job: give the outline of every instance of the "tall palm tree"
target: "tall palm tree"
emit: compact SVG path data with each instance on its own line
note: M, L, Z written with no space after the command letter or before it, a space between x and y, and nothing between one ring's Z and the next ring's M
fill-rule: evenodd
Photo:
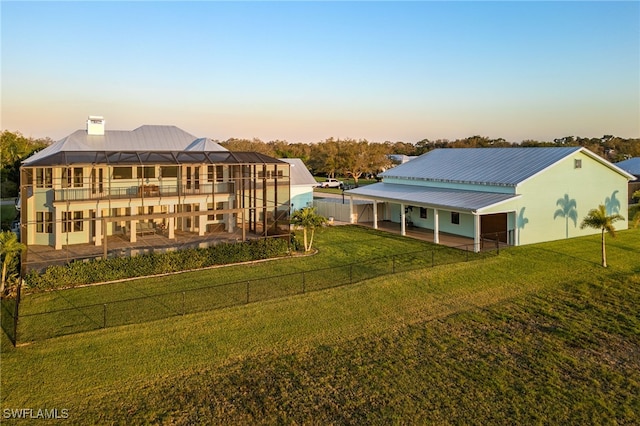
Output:
M624 217L616 213L616 214L607 215L605 205L601 204L597 209L590 210L587 216L583 220L580 226L581 230L587 227L601 230L602 262L602 267L607 267L605 241L605 232L615 238L615 230L613 223L619 220L624 220Z
M315 229L323 225L327 222L326 218L316 213L316 209L311 207L307 207L294 212L291 217L291 224L295 227L301 227L303 230L303 236L305 252L309 252L312 246L315 232ZM308 239L308 232L310 235L310 239Z
M9 231L0 233L0 255L2 258L2 271L0 287L0 296L4 294L6 280L8 267L16 256L26 250L26 246L17 240L17 235Z
M564 197L557 200L556 205L560 207L560 208L556 210L553 216L555 220L557 217L561 217L565 218L566 224L565 223L566 234L566 238L568 238L568 222L570 218L574 222L574 226L576 226L578 216L576 206L577 208L576 200L569 198L568 194L565 194Z

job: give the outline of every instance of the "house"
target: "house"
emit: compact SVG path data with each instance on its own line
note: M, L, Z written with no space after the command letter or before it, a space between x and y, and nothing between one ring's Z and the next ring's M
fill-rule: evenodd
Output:
M635 192L640 190L640 157L635 157L614 164L629 173L636 178L629 182L628 189L628 199L630 203L633 201L633 195Z
M377 228L379 220L398 223L404 236L408 226L432 230L434 242L439 243L440 232L473 239L474 251L480 251L483 240L489 239L512 245L522 245L567 238L599 232L591 229L580 230L581 219L600 204L605 204L608 210L626 216L628 205L626 196L627 184L634 176L583 147L549 148L486 148L436 149L381 174L382 182L346 191L352 197L370 200L373 204L373 226ZM626 230L628 223L618 222L618 227ZM357 215L352 215L352 222L358 222Z
M280 232L288 234L288 223L290 191L290 164L255 152L231 152L209 138L198 138L174 126L145 125L130 131L106 130L103 117L90 116L85 130L78 130L23 161L21 168L21 241L29 246L49 246L57 250L77 244L104 245L106 254L107 236L118 236L133 244L142 235L160 233L170 240L175 240L178 233L200 236L217 233L240 232L244 240L248 233L264 235Z
M313 205L313 189L318 186L318 182L314 178L302 160L298 158L281 158L280 160L290 164L290 191L291 198L289 203L292 212L296 210L311 206Z

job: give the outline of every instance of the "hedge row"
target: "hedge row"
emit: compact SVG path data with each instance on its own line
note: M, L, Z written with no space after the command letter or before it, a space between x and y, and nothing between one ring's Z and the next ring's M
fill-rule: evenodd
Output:
M278 238L272 238L238 243L224 243L206 248L196 248L160 253L152 253L129 257L120 257L87 261L75 261L63 266L57 265L50 266L42 273L31 271L24 280L29 288L42 290L47 289L60 288L107 281L195 269L216 265L235 263L277 257L287 254L289 249L287 240Z

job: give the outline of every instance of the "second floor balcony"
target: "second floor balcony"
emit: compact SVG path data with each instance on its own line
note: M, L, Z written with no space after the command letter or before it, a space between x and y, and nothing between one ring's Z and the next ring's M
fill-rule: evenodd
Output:
M163 185L149 184L130 186L108 187L105 185L94 185L89 188L76 188L54 189L54 201L74 201L120 199L138 199L147 198L170 197L192 195L229 194L234 192L234 182L219 182L219 183L168 185Z

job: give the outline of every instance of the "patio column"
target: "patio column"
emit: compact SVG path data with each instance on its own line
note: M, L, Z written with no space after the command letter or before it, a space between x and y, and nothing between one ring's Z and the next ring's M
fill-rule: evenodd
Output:
M97 207L94 220L95 224L95 246L101 246L102 244L102 222L101 217L102 219L102 209L98 208Z
M474 252L480 252L480 215L474 213Z
M406 235L406 223L405 204L401 203L400 206L400 210L401 214L400 219L401 231L401 235L404 236Z
M438 209L434 209L434 242L435 244L439 244L439 211Z
M174 235L175 227L175 218L173 215L175 212L175 205L170 203L169 208L169 214L167 224L168 234L168 238L171 239L175 239L175 233Z
M133 243L137 242L137 226L138 220L130 220L130 242Z
M62 242L63 238L62 229L62 208L58 207L54 207L54 224L53 228L54 232L54 244L55 250L62 250Z
M375 200L373 200L373 227L374 229L378 229L378 223L377 225L378 220L377 213L377 201Z
M200 236L204 236L206 228L206 222L207 216L199 215L198 217L197 215L198 227L198 235ZM202 212L207 210L207 206L206 203L201 202L199 205L199 211Z

